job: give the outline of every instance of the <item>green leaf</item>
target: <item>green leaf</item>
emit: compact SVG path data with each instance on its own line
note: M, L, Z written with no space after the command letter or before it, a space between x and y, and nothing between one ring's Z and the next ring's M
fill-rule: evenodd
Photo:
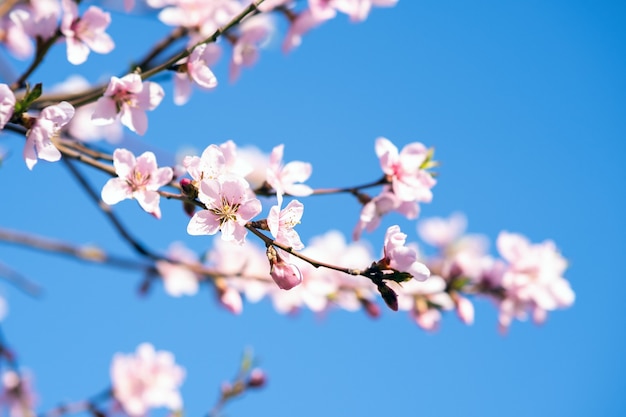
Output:
M42 83L37 83L32 90L28 84L26 87L26 91L23 99L16 103L14 111L15 114L20 114L26 112L34 101L40 97L42 93Z

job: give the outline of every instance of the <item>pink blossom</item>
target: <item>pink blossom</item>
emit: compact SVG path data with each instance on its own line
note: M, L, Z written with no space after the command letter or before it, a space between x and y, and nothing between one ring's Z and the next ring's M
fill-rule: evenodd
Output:
M27 138L23 154L27 167L32 170L38 159L46 160L51 162L58 161L61 157L61 152L52 144L52 139L58 138L62 127L70 121L74 114L74 107L70 104L66 102L61 103L44 108L27 133Z
M33 376L28 372L17 372L13 370L7 370L2 373L1 380L0 404L8 409L10 417L30 417L34 415L34 408L38 399L34 391L33 384Z
M123 127L117 119L113 124L102 126L98 126L94 124L91 118L97 103L90 103L76 108L74 116L70 122L66 125L67 133L73 138L85 142L95 141L103 139L111 143L116 143L120 141L123 135ZM70 93L86 92L91 87L88 81L79 75L71 75L64 81L52 87L55 92Z
M290 263L285 259L288 254L280 255L277 250L270 246L267 250L268 258L270 262L270 275L281 290L290 290L299 285L302 281L302 275L297 266L292 263Z
M155 155L151 152L146 152L136 158L131 152L125 149L116 149L113 155L115 171L119 177L109 179L102 189L101 195L102 199L106 204L113 205L125 199L135 199L144 210L159 219L162 217L159 205L160 197L157 190L171 181L173 177L173 170L169 167L158 168Z
M247 231L245 224L261 212L261 202L254 197L247 183L243 178L233 175L225 175L218 179L203 179L200 184L198 198L205 205L206 209L195 213L188 224L187 232L192 235L212 235L221 230L223 240L236 242L243 245Z
M440 310L450 310L454 308L454 302L446 291L446 282L441 276L433 275L428 280L421 282L414 280L409 280L394 288L398 296L398 310L409 311L416 323L422 328L426 330L432 331L437 329L441 318Z
M197 255L180 242L173 242L170 246L166 254L167 258L177 262L171 262L160 260L156 262L156 267L159 274L162 277L165 290L168 294L175 297L179 297L183 295L194 295L198 292L200 276L184 265L185 264L191 265L200 264Z
M251 67L259 60L259 49L258 45L267 40L271 34L274 28L273 22L268 15L262 14L257 16L244 20L240 26L240 33L233 47L229 73L230 81L233 82L239 77L242 67Z
M270 156L270 164L267 170L267 181L276 192L279 205L282 205L282 196L286 193L293 196L309 196L313 191L309 186L302 184L297 184L305 181L310 177L312 170L311 164L299 161L292 161L283 166L282 162L284 145L275 146Z
M399 226L395 225L388 228L385 236L384 245L384 256L390 268L400 272L406 272L412 275L414 279L421 281L425 280L429 277L430 273L429 269L422 263L418 261L418 252L412 247L405 245L407 235L401 232Z
M268 226L272 234L277 242L288 246L296 250L300 250L304 247L297 232L293 228L300 223L304 208L303 204L296 200L292 200L283 210L280 210L280 206L276 205L271 208L267 220Z
M4 16L0 16L0 43L4 44L10 53L19 59L25 59L33 54L34 47L32 42L24 27L24 22L30 18L29 13L22 8L16 8Z
M233 314L240 314L243 310L243 301L240 293L236 289L232 287L226 286L225 288L218 290L219 294L219 298L220 304Z
M473 324L474 320L474 313L475 315L474 307L471 301L467 298L459 295L456 298L455 302L457 315L462 322L469 325Z
M28 18L22 22L26 31L32 38L41 38L46 40L52 37L55 33L57 29L59 17L61 14L61 6L59 0L30 0L27 5L22 6L28 13Z
M130 129L142 136L147 129L148 123L146 111L155 109L159 104L163 98L164 94L163 90L159 84L151 82L142 82L141 78L138 74L132 73L121 78L111 77L111 80L103 96L96 103L96 108L92 117L93 122L98 125L107 125L112 123L119 117L122 123Z
M103 11L99 8L95 6L90 6L85 12L82 17L78 17L78 8L76 3L72 0L62 0L64 15L62 20L60 29L66 39L67 47L67 57L69 62L75 65L83 64L87 59L90 50L102 54L106 54L112 51L115 47L114 43L110 37L105 31L111 21L110 14Z
M219 145L210 145L205 149L200 157L196 156L186 156L183 161L183 166L194 180L198 182L204 179L215 179L224 174L232 174L243 177L249 174L253 168L248 162L238 156L238 151L237 146L231 139Z
M13 114L16 99L14 94L7 84L0 84L0 129L3 129L5 125L9 122Z
M324 22L335 17L336 13L333 9L328 9L322 13L315 13L310 10L312 9L307 9L298 14L295 20L291 23L283 42L282 47L283 52L287 53L301 44L303 35Z
M507 263L502 270L500 284L506 291L506 298L501 304L501 323L508 324L511 317L520 316L520 312L527 309L532 311L535 318L541 320L545 319L547 311L568 307L574 303L575 295L568 282L562 275L567 267L567 263L557 250L555 245L551 240L538 244L532 244L522 235L505 232L501 232L497 239L498 250Z
M156 351L151 344L145 343L138 346L135 354L124 355L119 353L114 356L111 367L111 375L113 394L126 413L133 417L144 416L151 408L164 407L174 411L180 411L183 404L179 389L185 376L185 370L177 365L171 352L163 351Z
M385 187L379 195L373 198L363 206L359 217L359 221L356 226L353 232L353 240L359 240L363 230L370 232L374 231L379 225L382 217L392 211L396 211L402 214L409 219L413 219L417 217L420 209L418 204L413 201L401 201L389 188Z
M258 9L263 12L267 12L271 11L277 7L282 6L288 6L293 3L293 0L266 0L258 6Z
M451 245L458 240L465 230L467 225L467 221L465 217L462 213L455 213L448 218L435 217L423 220L418 225L418 232L421 238L427 243L438 248L444 248Z
M368 16L372 6L385 7L391 7L396 5L398 0L334 0L335 6L338 10L349 15L351 20L354 22L364 21Z
M376 153L380 161L381 168L391 182L393 191L402 201L430 202L432 198L431 188L435 185L436 182L429 173L420 168L426 160L428 155L428 150L423 144L416 142L406 145L398 154L398 148L386 138L381 137L376 140L375 147Z
M174 103L178 105L182 105L186 103L191 95L192 85L195 84L204 89L211 89L217 87L217 78L209 67L217 62L221 53L220 47L214 43L202 44L194 48L190 55L175 75L174 80Z

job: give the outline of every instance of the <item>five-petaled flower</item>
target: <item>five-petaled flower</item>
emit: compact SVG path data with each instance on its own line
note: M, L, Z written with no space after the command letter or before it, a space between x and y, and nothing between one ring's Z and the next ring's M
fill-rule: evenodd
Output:
M82 17L78 17L78 8L76 3L72 0L63 0L62 5L64 13L61 23L60 29L65 37L67 45L67 57L69 62L75 65L83 64L87 59L90 49L98 53L105 54L111 52L115 47L114 43L110 37L105 31L111 21L110 14L105 12L96 6L90 6L85 12Z
M165 406L171 410L177 411L181 409L183 404L179 389L185 376L185 370L177 365L171 352L163 351L156 351L151 344L143 343L137 347L136 353L127 355L118 353L114 356L111 368L111 374L113 395L128 415L132 417L144 416L150 408L161 407Z
M429 269L422 263L418 261L418 254L415 248L405 245L407 235L401 232L399 225L395 225L388 228L384 241L384 259L390 268L400 272L406 272L412 275L415 280L422 281L426 280L430 274Z
M135 199L144 210L157 218L161 218L161 212L159 207L160 197L156 190L171 181L173 177L173 170L169 167L158 168L155 155L151 152L146 152L136 158L131 152L125 149L116 149L113 155L115 169L118 177L110 179L104 186L101 193L102 200L109 205L115 204L125 199Z
M67 124L73 116L75 111L74 107L70 104L66 102L62 102L56 105L49 106L43 109L26 134L27 138L23 154L27 167L32 170L38 158L52 162L58 161L61 157L61 153L52 142L52 139L59 137L61 128Z
M119 117L122 123L137 134L142 135L146 132L148 124L146 111L155 109L163 99L164 91L160 85L153 82L142 81L140 75L132 73L120 78L113 76L103 96L96 103L96 107L92 116L92 121L98 125L107 125L112 123Z
M237 175L226 174L217 179L205 179L201 181L197 198L205 205L206 209L195 213L188 225L187 230L190 235L212 235L221 230L223 240L236 242L243 245L247 231L245 227L246 223L262 211L261 202L255 197L246 181Z
M431 188L437 183L433 178L426 170L422 169L422 164L428 159L428 150L423 144L416 142L406 145L399 153L397 147L390 141L386 138L380 137L375 141L375 150L380 162L381 167L391 183L393 192L397 195L400 200L405 201L430 202L432 198Z

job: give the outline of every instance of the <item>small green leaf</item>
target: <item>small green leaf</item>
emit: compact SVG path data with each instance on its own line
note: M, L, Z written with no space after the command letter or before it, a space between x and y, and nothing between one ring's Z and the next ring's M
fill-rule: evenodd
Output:
M16 103L14 113L19 114L26 112L33 102L41 96L42 92L42 83L37 83L31 90L29 85L26 86L26 91L23 99Z

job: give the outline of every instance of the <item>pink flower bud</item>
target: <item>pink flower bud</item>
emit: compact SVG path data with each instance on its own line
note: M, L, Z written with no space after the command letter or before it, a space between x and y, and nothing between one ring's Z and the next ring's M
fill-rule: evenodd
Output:
M264 386L267 382L267 378L265 372L259 368L254 368L250 373L249 379L247 383L247 387L259 388Z

